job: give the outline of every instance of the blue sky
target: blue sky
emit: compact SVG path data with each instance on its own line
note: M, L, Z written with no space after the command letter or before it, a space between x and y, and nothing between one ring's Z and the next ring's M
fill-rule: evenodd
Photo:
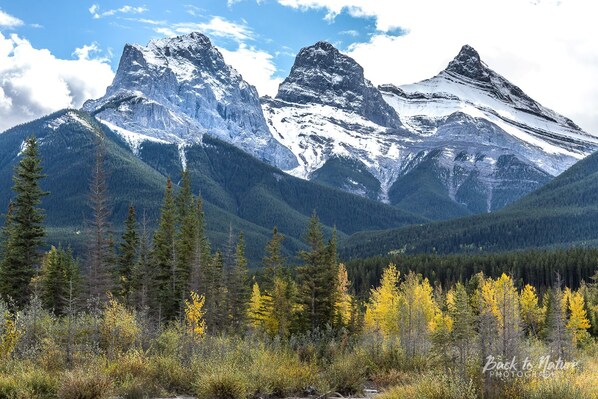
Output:
M0 131L65 107L80 107L86 99L101 96L112 79L125 43L146 44L150 39L197 31L207 34L229 62L262 94L274 95L278 84L289 72L296 53L303 47L321 40L329 41L354 58L364 67L366 76L376 84L386 83L407 84L434 76L456 55L463 44L473 45L488 65L512 81L541 103L571 118L587 130L598 134L598 117L594 111L598 102L598 49L595 42L598 26L593 19L594 0L407 0L165 0L97 1L65 0L46 1L32 0L0 0Z
M58 58L66 59L76 57L73 51L96 42L99 51L90 55L97 58L109 57L113 70L117 68L120 55L125 43L146 43L151 39L198 30L207 34L215 45L225 50L236 51L240 45L268 53L276 67L274 77L285 78L292 65L294 56L301 48L321 40L327 40L343 50L356 41L366 42L376 31L375 17L355 18L344 12L331 21L326 19L327 11L323 9L300 10L282 5L275 1L264 1L259 4L253 1L187 1L171 1L157 0L120 2L116 1L58 1L20 0L16 1L0 1L0 5L3 11L24 21L15 31L28 39L35 48L48 48Z

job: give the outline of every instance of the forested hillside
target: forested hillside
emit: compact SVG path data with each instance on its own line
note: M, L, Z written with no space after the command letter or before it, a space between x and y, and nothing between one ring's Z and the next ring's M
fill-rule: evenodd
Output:
M598 154L593 154L575 165L542 188L532 193L505 209L489 214L386 231L356 233L347 240L340 249L344 257L355 258L386 254L393 251L403 251L407 253L435 253L442 254L463 252L504 251L548 247L559 247L593 245L598 238Z

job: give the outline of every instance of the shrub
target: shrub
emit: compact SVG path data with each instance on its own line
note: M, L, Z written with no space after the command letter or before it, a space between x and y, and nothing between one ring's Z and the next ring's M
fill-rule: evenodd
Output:
M250 382L247 375L247 370L242 370L227 361L208 363L205 370L201 372L194 385L195 394L200 398L205 399L242 399L247 397L252 391Z
M58 394L61 399L102 399L107 397L110 392L112 385L108 377L97 370L87 372L83 370L77 370L65 373L62 379L60 388Z
M444 374L439 375L427 374L421 377L415 383L407 385L402 385L391 388L378 397L381 399L474 399L479 397L477 389L475 385L472 381L465 381L457 376Z
M325 369L324 378L326 382L332 390L342 395L350 395L362 393L368 372L368 360L363 352L358 351L348 354L339 356Z
M317 371L315 366L300 361L298 355L287 351L283 349L273 350L269 350L262 348L257 352L250 368L255 391L268 396L281 397L286 397L303 393L307 387L315 385Z
M140 333L140 329L137 323L134 313L121 304L115 299L111 297L108 302L104 311L102 322L100 329L103 347L111 354L126 351L134 347L138 340Z

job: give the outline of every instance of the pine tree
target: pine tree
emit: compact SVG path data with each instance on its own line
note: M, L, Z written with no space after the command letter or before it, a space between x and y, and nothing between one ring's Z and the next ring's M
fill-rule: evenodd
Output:
M205 233L205 218L203 210L203 203L201 198L199 195L195 207L195 211L196 229L194 239L194 246L192 266L190 281L190 290L201 294L205 296L208 282L207 280L210 273L211 262L210 249L210 245Z
M263 259L263 263L265 278L265 289L272 289L274 285L274 280L277 278L282 278L285 261L286 261L282 253L282 243L284 239L283 235L279 233L277 227L274 226L271 240L267 244L265 250L265 255Z
M240 233L238 239L236 247L234 264L233 269L229 275L227 291L228 293L230 314L231 326L233 332L240 332L242 327L245 325L246 305L249 298L248 274L247 261L245 257L245 242L243 233Z
M196 259L196 241L198 233L198 220L195 205L195 199L192 193L189 174L186 169L182 175L181 189L177 196L177 223L179 227L176 240L176 258L177 262L176 271L175 296L179 302L181 307L184 300L188 294L191 287L191 278L194 260Z
M52 246L49 252L45 255L41 272L41 300L45 308L50 310L59 316L67 314L70 305L74 297L76 297L79 281L79 269L77 264L74 259L70 250L66 250Z
M179 309L178 305L178 298L175 297L176 287L176 282L175 223L176 213L172 183L168 178L161 211L159 225L154 235L152 252L153 270L153 278L154 310L158 312L159 319L171 320L175 318Z
M328 245L324 245L324 239L321 225L315 211L310 219L306 236L310 251L301 251L300 255L304 262L303 266L299 268L300 279L302 283L301 302L305 311L304 319L306 325L313 330L333 324L336 289L337 268L336 259L336 236L329 241Z
M5 300L12 299L17 307L22 307L28 300L30 293L29 284L39 268L41 257L39 250L45 236L45 229L43 224L45 217L44 213L40 206L42 198L49 194L41 189L39 182L45 176L42 172L41 160L39 156L37 139L33 137L26 139L22 158L14 171L13 180L14 184L12 189L16 196L12 202L12 208L6 218L4 232L6 242L4 246L2 263L0 265L0 296Z
M131 304L134 287L134 272L135 268L138 263L138 253L139 239L137 231L137 224L135 208L130 204L128 211L128 215L125 224L125 230L122 236L122 242L120 246L120 256L118 260L118 294L123 299L126 304Z
M89 227L88 254L87 258L88 268L88 294L92 300L100 302L107 300L106 293L111 292L113 287L111 260L113 248L110 241L110 227L109 218L111 213L108 195L107 177L105 169L105 144L102 138L97 138L95 160L93 167L88 200L92 213L92 217Z
M221 251L217 251L212 259L206 297L206 316L207 328L215 333L222 333L228 324L227 318L228 314L226 306L226 287L224 283L224 261Z
M148 229L148 223L146 213L144 210L141 225L141 230L138 242L139 248L137 260L134 267L131 288L132 286L135 307L139 310L146 311L150 304L150 290L152 287L153 278L151 265L149 240L150 236Z
M2 261L8 253L8 241L10 234L14 212L14 205L11 200L8 205L7 213L4 217L4 224L0 232L0 267L2 267Z

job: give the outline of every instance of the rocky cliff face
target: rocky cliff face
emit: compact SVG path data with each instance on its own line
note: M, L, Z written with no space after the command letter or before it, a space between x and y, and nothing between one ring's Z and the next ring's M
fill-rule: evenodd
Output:
M204 34L192 33L184 36L151 41L147 46L126 45L114 80L103 98L86 102L83 108L100 119L125 130L129 136L136 134L181 144L200 142L203 135L207 133L234 144L251 154L276 166L287 169L296 165L293 154L273 139L265 123L256 89L243 80L240 74L225 62L221 54Z
M362 116L366 119L384 127L400 127L401 123L394 110L385 103L380 93L364 76L363 68L353 59L343 54L328 42L319 42L312 46L304 48L299 52L289 75L280 86L276 98L286 102L301 104L319 104L333 107Z

